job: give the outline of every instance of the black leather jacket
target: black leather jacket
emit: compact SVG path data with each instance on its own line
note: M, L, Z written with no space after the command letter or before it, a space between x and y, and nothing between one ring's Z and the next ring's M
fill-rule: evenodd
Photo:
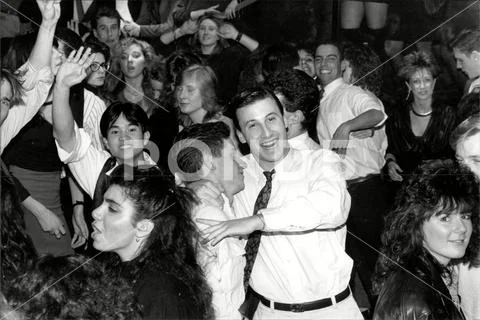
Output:
M374 320L421 320L425 319L432 320L461 320L465 319L464 315L455 305L452 301L451 296L441 276L441 271L438 265L433 262L434 258L427 254L412 258L404 267L412 273L400 269L395 272L387 279L379 296L374 313Z

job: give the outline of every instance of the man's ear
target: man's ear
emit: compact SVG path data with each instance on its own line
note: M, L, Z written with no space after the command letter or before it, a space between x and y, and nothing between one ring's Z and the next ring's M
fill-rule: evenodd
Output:
M149 236L152 231L154 227L154 225L152 221L148 219L144 219L140 221L139 221L136 226L136 237L139 238L144 238Z
M239 141L243 144L247 143L246 139L240 130L237 129L236 131Z
M473 52L472 50L471 57L475 62L480 63L480 52L475 50Z
M93 35L96 36L94 37L98 39L98 34L96 30L96 29L91 30L93 31Z
M143 135L144 137L143 136L144 143L143 141L145 147L148 143L150 138L150 133L149 131L145 131Z
M102 137L102 139L104 146L107 150L110 150L108 143L108 142L107 138Z

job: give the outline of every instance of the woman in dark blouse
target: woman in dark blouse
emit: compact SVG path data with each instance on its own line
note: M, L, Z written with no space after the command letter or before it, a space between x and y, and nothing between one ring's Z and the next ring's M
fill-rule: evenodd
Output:
M190 210L195 201L192 193L185 189L176 186L163 171L155 167L139 169L121 165L113 172L110 186L104 195L103 203L93 211L93 245L97 250L116 253L107 258L107 262L112 272L119 272L121 276L130 279L134 293L142 310L144 319L211 319L213 315L211 291L196 260L196 252L199 242L199 234L190 216Z
M454 154L449 145L449 137L456 123L455 112L452 107L443 104L435 99L434 92L437 70L429 55L423 52L415 52L405 56L402 67L399 71L399 76L405 80L409 93L405 103L392 112L386 123L386 131L389 144L386 157L386 169L392 181L402 181L405 176L409 174L420 164L425 160L453 158Z

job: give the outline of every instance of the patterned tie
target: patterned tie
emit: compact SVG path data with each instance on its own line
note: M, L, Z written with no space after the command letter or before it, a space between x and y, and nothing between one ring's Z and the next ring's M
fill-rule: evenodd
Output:
M96 183L92 205L92 210L95 209L101 205L103 201L103 196L109 186L110 178L107 173L116 166L117 162L115 157L110 157L105 163L100 173Z
M244 271L244 286L245 290L247 290L252 269L257 255L260 242L261 238L261 231L256 231L249 236L245 249L246 253L246 265ZM266 184L261 190L256 200L254 207L253 215L257 214L259 210L266 208L268 204L271 192L272 184L272 178L275 171L274 169L271 171L267 171L263 172L266 178Z

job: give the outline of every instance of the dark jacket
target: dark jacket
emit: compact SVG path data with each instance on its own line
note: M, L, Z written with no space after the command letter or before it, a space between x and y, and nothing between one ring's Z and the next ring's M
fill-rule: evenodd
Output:
M391 274L384 284L379 296L374 313L374 320L421 320L425 319L440 320L461 320L466 319L452 301L451 296L441 276L441 269L429 254L414 257L404 266L406 270L400 269Z

